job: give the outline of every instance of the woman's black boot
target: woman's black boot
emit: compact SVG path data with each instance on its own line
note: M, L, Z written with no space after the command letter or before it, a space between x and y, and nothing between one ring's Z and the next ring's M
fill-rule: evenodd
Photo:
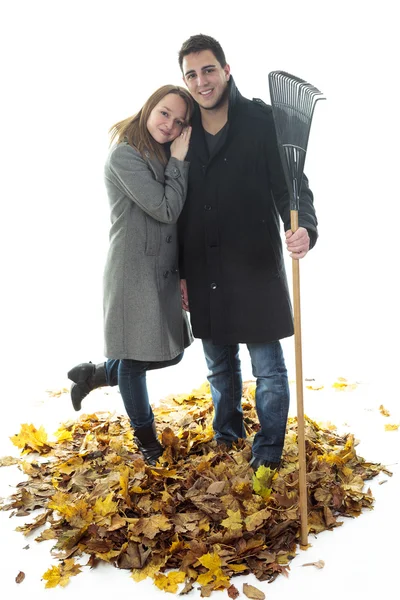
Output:
M145 462L153 466L155 466L159 457L163 454L163 448L158 440L156 430L155 424L154 420L151 426L138 428L134 430L134 438L139 450L143 455Z
M72 368L68 373L68 378L75 383L71 386L71 398L73 406L76 411L80 411L82 400L94 389L108 385L107 383L105 367L105 363L101 363L96 365L90 362L88 363L82 363Z

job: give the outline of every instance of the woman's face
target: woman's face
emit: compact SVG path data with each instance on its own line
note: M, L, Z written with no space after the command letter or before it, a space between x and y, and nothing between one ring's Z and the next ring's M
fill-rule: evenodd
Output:
M168 142L172 142L182 131L185 124L185 119L187 110L187 106L183 98L176 94L170 93L165 96L152 110L147 122L147 129L154 140L161 144Z

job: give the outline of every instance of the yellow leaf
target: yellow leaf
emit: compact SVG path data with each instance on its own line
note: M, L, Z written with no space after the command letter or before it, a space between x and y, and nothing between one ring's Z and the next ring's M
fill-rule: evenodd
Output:
M98 498L94 506L94 511L97 515L104 516L111 514L116 512L118 505L117 503L113 501L113 492L110 492L104 499Z
M233 511L229 509L227 510L228 518L225 519L221 521L221 525L226 528L230 530L240 530L242 527L242 519L241 515L240 510L236 511Z
M31 424L22 424L21 427L20 433L10 437L11 442L18 447L23 449L24 452L37 452L43 454L48 453L53 445L48 442L48 437L43 427L37 429Z
M60 568L56 566L53 566L45 572L42 578L47 582L45 586L47 588L51 588L56 587L59 583L61 579L61 575Z
M245 570L249 568L248 567L246 564L229 564L228 567L231 570L235 572L240 572Z
M208 553L203 555L198 559L201 564L208 569L212 571L214 571L219 568L221 567L221 559L217 553L213 553L213 554Z
M186 575L184 572L176 571L170 571L167 575L159 574L154 577L154 583L158 588L167 592L176 593L178 589L178 584L183 583L185 579Z
M271 494L272 490L271 485L275 470L272 470L268 467L261 465L253 475L253 488L254 492L260 496L265 500L268 499Z
M54 434L57 439L59 442L72 440L73 438L73 427L71 431L62 427L61 426Z
M74 558L64 560L61 566L54 566L49 569L45 573L42 578L47 582L45 586L47 588L52 588L58 585L65 587L68 583L71 576L74 576L81 572L80 564L75 563Z
M400 425L398 424L386 424L385 427L385 431L393 431L398 430Z
M162 558L158 558L158 559L148 563L144 568L140 569L132 569L131 577L137 582L139 582L149 577L154 578L154 577L166 563L169 559L169 555L167 555Z
M386 409L385 409L383 405L381 404L379 408L380 411L383 416L390 416L390 412Z

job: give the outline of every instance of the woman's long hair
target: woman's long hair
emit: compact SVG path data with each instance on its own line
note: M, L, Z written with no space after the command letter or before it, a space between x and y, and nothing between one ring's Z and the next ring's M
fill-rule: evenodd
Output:
M171 85L164 85L156 90L149 98L138 113L119 122L113 125L109 131L111 138L110 145L115 141L119 143L125 140L142 154L147 150L151 156L155 156L164 164L168 161L163 144L158 143L150 134L147 128L147 122L152 111L157 104L168 94L177 94L185 101L187 108L185 119L185 123L189 124L194 108L194 103L192 97L183 87Z

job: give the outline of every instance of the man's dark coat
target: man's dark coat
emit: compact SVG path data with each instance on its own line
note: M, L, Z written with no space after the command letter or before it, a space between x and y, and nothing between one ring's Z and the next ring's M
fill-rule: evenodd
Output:
M272 108L259 100L250 101L239 94L232 77L229 83L229 106L227 131L213 154L209 157L199 109L195 112L189 152L186 160L190 161L188 196L179 220L179 232L181 248L181 277L187 280L191 322L195 337L212 339L217 344L269 342L293 335L293 318L282 250L279 214L286 230L290 229L290 204L277 144ZM312 247L317 239L317 221L313 204L313 195L304 176L299 211L299 225L308 229Z

